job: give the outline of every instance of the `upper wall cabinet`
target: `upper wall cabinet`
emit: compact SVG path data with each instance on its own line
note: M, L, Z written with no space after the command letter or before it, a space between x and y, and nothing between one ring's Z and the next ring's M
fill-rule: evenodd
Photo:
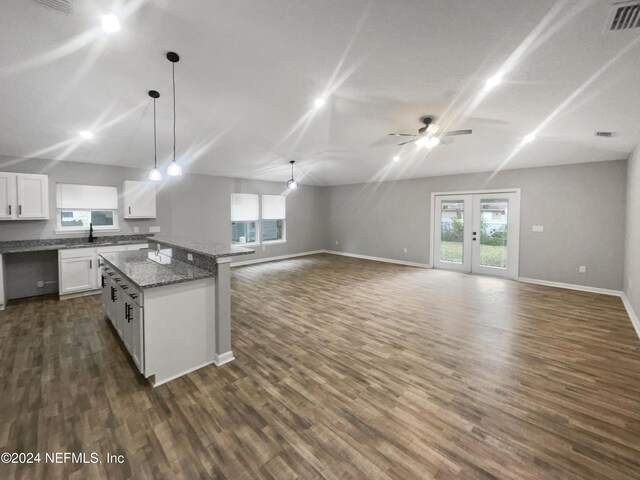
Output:
M123 196L124 218L127 219L156 218L156 185L150 182L138 181L124 181L123 188Z
M0 173L0 220L40 220L49 218L48 175L12 173Z

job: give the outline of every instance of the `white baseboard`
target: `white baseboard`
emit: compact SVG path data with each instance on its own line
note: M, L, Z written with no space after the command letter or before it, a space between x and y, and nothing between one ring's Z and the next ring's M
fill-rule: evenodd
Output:
M155 381L155 375L154 380L152 384L154 388L169 382L182 376L197 370L204 367L215 363L215 361L210 361L204 363L177 374L163 379L159 381Z
M517 280L521 282L567 289L607 295L617 296L621 296L623 292L621 291L580 285L549 281L522 277L518 277Z
M412 262L400 260L384 258L343 252L329 250L325 250L324 253L342 256L344 256L362 259L381 262L396 264L415 267L422 268L432 268L432 266L428 264Z
M232 352L233 351L229 351L219 355L215 355L215 357L214 364L217 366L221 366L234 360L235 358Z
M625 292L622 291L621 298L629 316L638 336L640 337L640 321L637 315L634 311Z
M237 262L233 262L230 267L236 267L255 264L267 262L275 261L309 255L324 253L324 250L317 250L313 251L310 251L291 254L261 258L244 261Z

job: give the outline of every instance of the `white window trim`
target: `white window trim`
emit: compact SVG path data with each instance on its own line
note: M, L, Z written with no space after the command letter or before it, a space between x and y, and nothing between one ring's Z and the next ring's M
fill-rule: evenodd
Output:
M56 227L53 232L57 234L88 233L91 228L85 227L63 227L61 223L61 215L62 211L69 211L64 209L57 209L57 214ZM109 226L94 226L93 229L94 232L120 232L118 213L115 209L113 215L114 224Z

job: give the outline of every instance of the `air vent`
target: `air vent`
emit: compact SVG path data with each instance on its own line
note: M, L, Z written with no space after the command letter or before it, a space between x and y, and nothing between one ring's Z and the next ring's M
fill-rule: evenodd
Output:
M596 137L600 137L609 138L617 136L615 132L607 131L596 131L595 134Z
M42 5L56 10L67 14L71 14L73 10L72 0L33 0L37 3Z
M640 0L633 0L614 4L611 8L605 31L619 31L632 29L640 27Z

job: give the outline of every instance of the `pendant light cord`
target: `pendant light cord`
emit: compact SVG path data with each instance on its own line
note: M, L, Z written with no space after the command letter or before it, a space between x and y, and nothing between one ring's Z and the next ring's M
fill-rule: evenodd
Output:
M156 98L153 98L154 123L154 168L157 169L157 142L156 121Z
M172 63L172 68L173 90L173 161L175 164L176 156L176 110L175 87L175 63Z

